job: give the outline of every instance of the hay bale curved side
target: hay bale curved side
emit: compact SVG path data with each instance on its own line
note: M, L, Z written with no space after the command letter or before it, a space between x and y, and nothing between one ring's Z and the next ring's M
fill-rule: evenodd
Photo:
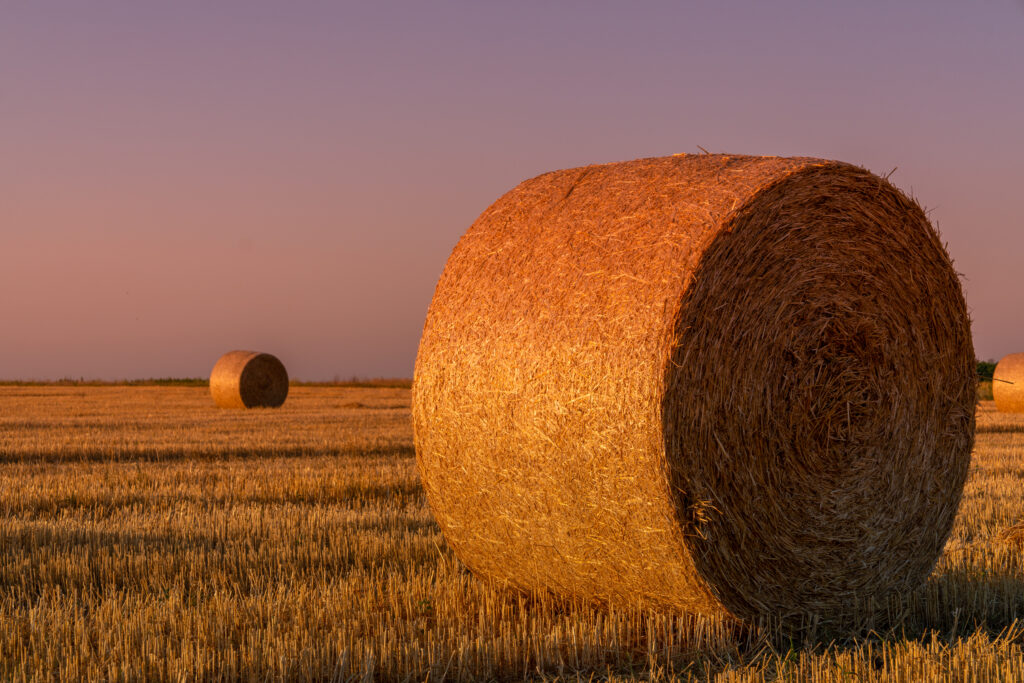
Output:
M429 503L453 551L474 571L518 587L602 600L746 617L766 613L795 619L810 613L837 620L850 605L918 585L937 560L959 504L973 440L975 375L969 324L959 281L937 236L919 207L887 182L859 168L826 160L706 155L684 155L557 171L524 182L485 211L456 245L434 293L417 356L412 398L417 462Z
M999 361L993 373L992 392L997 409L1002 412L1019 413L1024 412L1024 353L1016 353L1007 355Z
M210 390L215 403L222 408L280 407L288 395L289 381L288 374L282 363L274 355L252 351L237 350L226 353L218 360L211 372L210 381Z

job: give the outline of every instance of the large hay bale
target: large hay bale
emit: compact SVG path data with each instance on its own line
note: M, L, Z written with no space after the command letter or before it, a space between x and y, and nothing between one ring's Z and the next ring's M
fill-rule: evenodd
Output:
M992 393L997 409L1002 412L1019 413L1024 411L1024 353L1016 353L1007 355L999 361L993 372Z
M288 393L289 381L287 372L282 363L273 355L251 351L238 350L225 353L216 363L210 375L210 390L215 403L222 408L278 407L284 403Z
M680 155L552 172L526 181L489 207L463 236L450 256L429 309L416 363L413 406L417 462L429 503L454 553L475 572L528 590L709 613L838 619L852 609L920 585L941 553L960 500L973 440L976 377L969 321L958 278L936 233L919 206L881 178L848 164L815 159Z

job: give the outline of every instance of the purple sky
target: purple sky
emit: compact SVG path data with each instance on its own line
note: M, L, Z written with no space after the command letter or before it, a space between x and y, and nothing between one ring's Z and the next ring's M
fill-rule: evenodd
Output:
M517 182L551 169L700 150L842 159L885 174L929 208L966 283L979 358L1024 350L1024 318L1021 314L1024 248L1024 0L920 2L366 2L5 2L0 34L0 378L205 376L221 353L236 347L278 354L294 377L410 376L426 308L451 247L479 213Z

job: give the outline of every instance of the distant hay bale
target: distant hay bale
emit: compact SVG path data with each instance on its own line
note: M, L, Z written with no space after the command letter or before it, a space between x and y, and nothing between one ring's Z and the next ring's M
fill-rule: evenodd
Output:
M273 355L251 351L237 350L226 353L218 360L210 375L210 390L215 403L223 408L279 407L284 403L288 393L289 381L287 372L282 363Z
M811 614L839 623L850 611L919 585L933 567L945 543L960 501L974 436L975 362L966 307L957 274L921 208L884 180L852 165L818 159L683 155L557 171L524 182L487 209L462 237L446 264L428 313L416 363L413 408L417 463L429 503L452 549L473 572L528 590L708 614L771 615L794 621Z
M1024 412L1024 353L1014 353L1006 356L999 361L993 373L992 392L997 409L1002 412L1019 413Z

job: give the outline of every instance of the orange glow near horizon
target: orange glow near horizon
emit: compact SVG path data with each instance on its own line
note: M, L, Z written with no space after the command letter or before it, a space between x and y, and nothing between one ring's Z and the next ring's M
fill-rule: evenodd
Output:
M547 170L697 150L838 158L885 175L928 207L964 280L980 359L1024 350L1024 325L1017 315L1024 236L1016 198L1024 178L1019 160L1024 116L1024 6L1012 2L978 5L920 2L909 5L867 4L827 7L808 2L712 4L686 9L674 3L521 3L500 7L458 2L436 6L414 3L349 7L309 3L178 3L156 8L117 2L7 9L0 30L0 320L0 379L204 377L224 350L247 347L276 354L296 379L410 375L423 318L448 253L478 213L518 182Z

